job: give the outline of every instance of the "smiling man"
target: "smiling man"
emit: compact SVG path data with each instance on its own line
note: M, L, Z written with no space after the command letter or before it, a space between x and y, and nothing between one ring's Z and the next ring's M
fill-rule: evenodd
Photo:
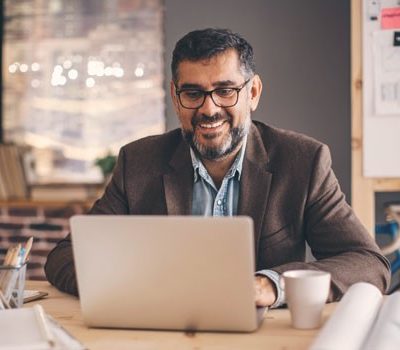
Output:
M333 275L329 300L338 300L352 283L363 281L375 284L383 293L388 287L390 278L388 262L346 202L332 169L330 154L327 146L307 136L273 127L251 120L251 114L257 107L262 91L262 81L255 71L252 46L239 35L222 29L206 29L190 32L177 42L173 54L172 67L171 95L181 128L162 135L148 137L124 146L121 150L113 176L103 196L92 207L90 214L126 214L222 216L247 215L253 218L256 257L255 286L255 301L258 305L275 307L284 303L284 287L279 282L280 274L290 269L308 269L328 271ZM77 290L70 235L49 254L45 269L48 280L61 290L77 295ZM316 261L305 262L306 242L310 246Z
M181 123L183 136L190 146L194 154L193 158L197 157L203 164L217 187L219 187L224 177L242 146L250 128L251 122L250 113L256 109L260 96L262 85L258 76L252 74L252 69L241 66L238 52L232 48L200 61L193 61L186 59L180 62L178 67L176 62L179 58L179 48L186 43L179 42L175 51L173 65L173 82L171 82L171 93L176 111ZM246 90L246 85L251 84L251 88ZM199 48L205 43L199 43ZM182 48L183 53L187 48ZM245 54L251 54L251 50Z

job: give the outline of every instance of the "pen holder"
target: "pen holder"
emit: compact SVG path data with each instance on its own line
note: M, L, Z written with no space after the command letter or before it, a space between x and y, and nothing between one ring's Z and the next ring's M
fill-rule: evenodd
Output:
M12 266L0 266L0 291L3 293L0 293L0 300L6 308L18 308L22 307L23 303L23 298L25 286L26 263L16 267Z

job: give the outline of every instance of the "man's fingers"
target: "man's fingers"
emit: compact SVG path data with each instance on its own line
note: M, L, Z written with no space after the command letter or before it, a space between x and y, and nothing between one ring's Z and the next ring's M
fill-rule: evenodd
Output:
M271 305L275 302L276 298L276 294L275 287L271 281L266 277L262 276L256 276L254 281L255 301L257 306L269 306Z

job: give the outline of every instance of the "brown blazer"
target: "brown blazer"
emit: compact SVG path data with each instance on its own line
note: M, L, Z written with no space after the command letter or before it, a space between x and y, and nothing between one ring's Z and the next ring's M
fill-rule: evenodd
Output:
M383 292L387 290L390 280L389 263L381 254L376 244L348 205L331 168L331 157L327 146L313 139L300 134L270 127L254 121L248 139L241 177L238 214L253 217L257 270L271 269L279 273L292 269L311 269L329 271L332 275L331 300L338 300L351 284L360 281L371 282ZM190 215L193 184L193 170L188 145L182 140L181 131L177 129L162 135L149 137L130 143L121 149L113 176L103 196L92 207L90 214L109 214ZM70 237L68 236L49 254L45 269L48 280L58 288L69 293L77 294L76 282L72 254ZM305 249L307 241L317 261L305 263Z

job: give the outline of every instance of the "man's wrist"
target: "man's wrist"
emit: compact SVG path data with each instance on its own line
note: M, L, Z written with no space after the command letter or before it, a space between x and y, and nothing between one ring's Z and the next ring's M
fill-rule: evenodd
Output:
M264 276L268 278L268 279L272 281L276 289L277 295L275 302L269 307L273 308L277 308L285 303L285 297L284 288L281 286L280 281L280 274L272 270L259 270L261 271L256 271L255 275Z

